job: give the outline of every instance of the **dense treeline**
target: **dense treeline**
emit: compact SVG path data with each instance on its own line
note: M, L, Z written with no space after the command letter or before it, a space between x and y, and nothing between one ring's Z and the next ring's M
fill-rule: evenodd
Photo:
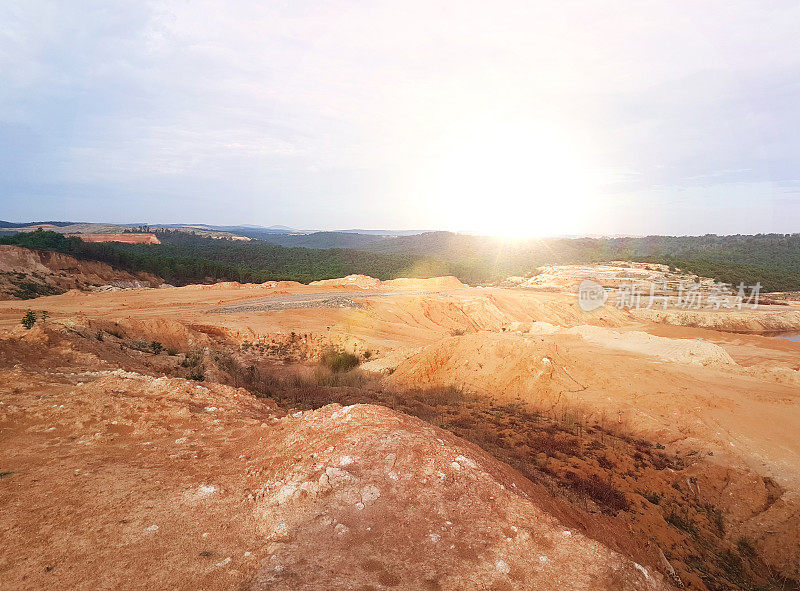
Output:
M800 290L800 234L779 234L681 237L661 236L610 238L553 238L517 241L442 232L435 232L374 242L364 247L377 253L405 252L422 256L435 256L446 261L459 261L479 276L485 274L494 277L528 273L541 265L593 263L615 260L654 262L666 264L700 275L735 284L742 282L748 285L760 282L766 291Z
M0 244L11 244L33 249L54 251L70 255L79 259L105 262L117 268L133 272L142 271L154 274L176 285L215 281L261 282L271 280L292 280L305 282L360 273L383 279L405 276L434 276L461 272L459 265L433 260L427 257L402 254L377 255L373 253L343 249L313 250L302 248L286 248L257 241L249 242L207 238L180 231L157 232L162 245L130 244L116 242L98 243L83 242L77 237L66 237L55 232L41 230L0 238Z
M673 237L548 239L521 241L510 241L440 232L380 240L370 245L371 250L288 248L260 241L237 241L207 238L176 230L167 230L156 233L163 244L84 243L78 238L47 231L38 231L0 238L0 243L61 252L82 259L102 261L124 270L150 272L176 284L227 280L245 282L259 282L284 279L304 282L359 273L383 279L405 276L426 277L440 275L455 275L465 282L473 284L500 279L509 275L525 275L546 264L577 264L620 260L664 263L698 275L737 285L741 282L750 285L760 282L765 291L800 290L800 234L782 235Z

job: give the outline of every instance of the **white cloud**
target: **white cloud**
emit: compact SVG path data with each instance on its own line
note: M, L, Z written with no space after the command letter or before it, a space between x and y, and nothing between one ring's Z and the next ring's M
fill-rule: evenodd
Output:
M576 142L576 157L602 193L636 196L650 208L664 201L662 192L701 187L692 198L714 207L716 191L735 182L764 188L791 178L800 147L796 103L800 69L800 6L793 2L564 1L560 3L447 1L214 2L188 1L62 3L28 0L4 4L0 9L0 76L0 151L10 155L0 181L4 194L26 198L14 204L16 217L44 217L59 195L81 194L80 208L69 217L92 217L95 201L130 195L158 195L165 215L174 215L169 199L181 204L190 194L208 207L196 213L207 222L239 222L238 212L214 206L222 186L252 205L249 221L312 225L449 227L445 212L430 220L418 174L448 143L468 135L477 119L562 124L564 137ZM119 217L155 218L146 199L120 210ZM758 191L761 200L777 199L775 191ZM680 232L680 220L662 230ZM331 222L331 210L343 220Z

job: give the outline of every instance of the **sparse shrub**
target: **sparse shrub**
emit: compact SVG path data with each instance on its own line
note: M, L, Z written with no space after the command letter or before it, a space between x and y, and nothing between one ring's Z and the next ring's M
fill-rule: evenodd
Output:
M667 523L692 535L696 535L698 531L697 527L693 521L689 518L687 514L681 515L677 514L673 509L665 519Z
M42 310L39 316L42 322L45 323L49 316L49 314L47 310Z
M57 295L65 292L64 290L42 283L21 279L26 276L22 274L15 279L10 277L12 285L10 292L11 295L19 299L33 299L42 296Z
M754 557L756 553L755 545L751 539L746 537L740 537L737 542L737 548L740 555L747 557Z
M453 336L463 336L465 333L466 332L462 329L454 329L450 331L450 335Z
M359 364L359 360L357 356L340 349L329 347L322 351L320 359L321 364L334 372L346 372L351 370Z
M732 581L736 581L740 579L743 573L743 560L736 554L728 549L718 555L719 564L725 573L726 577L727 578Z
M370 358L372 354L370 350L366 350L363 354L364 359L368 359Z
M708 517L709 521L717 528L720 533L724 533L724 517L722 513L722 510L712 505L705 505L704 508Z
M336 371L323 368L319 368L314 372L313 381L317 386L336 387L353 387L357 388L363 386L367 379L363 372L357 371Z
M155 340L154 340L150 343L150 347L153 353L157 355L161 353L164 348L162 344L162 343L159 342Z
M36 322L37 318L36 314L32 311L28 311L23 317L20 323L28 330L32 328Z
M443 387L435 387L425 390L425 402L432 406L453 406L462 402L464 398L462 391L454 386L447 386Z
M105 332L119 339L123 339L126 335L119 325L115 322L114 326L106 328Z
M651 503L655 505L659 505L664 496L665 495L648 490L644 490L646 491L640 493L643 497Z
M190 369L189 378L198 381L204 381L205 377L204 375L203 362L205 353L204 349L198 349L186 353L184 358L179 365Z
M600 466L601 467L607 470L615 470L615 464L609 460L605 456L599 455L595 458Z
M611 482L600 479L597 475L593 475L589 478L584 478L573 472L566 472L566 478L570 488L589 497L599 505L604 508L615 512L629 509L629 504L624 494L613 486Z
M167 355L172 356L176 356L178 353L177 349L173 348L166 348L166 351Z
M96 338L97 340L102 342L104 339L103 331L99 330L98 330L96 334Z
M199 349L188 352L180 364L183 367L191 368L199 366L202 362L203 358L203 350Z

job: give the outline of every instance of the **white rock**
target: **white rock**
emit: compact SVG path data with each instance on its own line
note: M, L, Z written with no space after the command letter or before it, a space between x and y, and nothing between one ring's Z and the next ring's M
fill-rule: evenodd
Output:
M362 502L366 503L371 502L377 499L381 496L381 491L376 485L369 484L364 486L361 493Z
M477 467L476 463L472 460L462 455L458 455L455 459L455 461L461 464L463 464L473 469Z

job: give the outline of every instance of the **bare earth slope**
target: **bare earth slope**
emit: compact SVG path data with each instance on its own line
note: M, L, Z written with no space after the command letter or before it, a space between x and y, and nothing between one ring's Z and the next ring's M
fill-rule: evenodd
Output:
M800 579L800 343L752 333L769 329L773 315L792 328L799 306L766 306L754 312L698 310L684 323L665 317L607 307L586 315L573 294L525 289L472 289L449 280L382 282L356 277L309 286L286 281L244 286L236 283L111 293L69 293L35 299L35 309L49 311L47 326L25 331L19 321L32 302L0 301L2 453L0 501L13 510L2 512L2 540L1 579L33 587L46 585L57 568L66 568L71 586L119 586L130 579L158 587L319 588L323 580L353 581L354 588L536 588L547 564L556 564L584 589L660 583L655 571L668 578L673 564L687 589L747 588L741 576L748 568ZM358 355L371 375L349 374L345 393L359 393L357 385L375 379L375 392L451 386L474 397L475 413L492 419L475 427L457 408L447 425L433 412L430 426L381 407L323 408L294 417L216 382L252 386L286 406L274 375L257 373L268 362L312 376L321 351L332 344ZM539 485L571 498L576 510L608 518L608 537L583 529L603 544L563 533ZM609 517L581 492L596 486L606 492L613 482L633 506ZM442 426L478 442L496 457L520 460L530 481L470 445L435 427ZM610 425L631 435L625 444L604 441ZM612 552L610 547L634 557L653 578ZM562 562L563 535L579 569ZM192 376L204 383L155 378L161 374ZM152 560L160 567L143 578L135 573ZM538 422L538 416L557 417L569 427ZM625 549L650 545L645 559ZM325 377L306 395L319 394ZM476 464L467 470L458 455ZM108 374L121 368L135 374Z
M243 390L117 370L81 368L86 361L98 368L97 360L50 340L44 333L30 333L32 347L50 347L51 358L15 364L13 340L3 344L0 456L2 460L0 538L0 574L5 588L36 589L57 586L73 589L233 588L270 589L371 588L450 589L663 589L662 578L561 524L523 490L528 485L517 473L466 442L420 421L379 406L332 406L286 416L268 401L257 400Z
M10 245L0 245L0 299L8 299L61 293L70 289L89 289L100 286L127 287L156 287L164 282L158 278L146 273L133 274L115 269L104 263L89 261L80 261L68 255L46 251L37 251Z

